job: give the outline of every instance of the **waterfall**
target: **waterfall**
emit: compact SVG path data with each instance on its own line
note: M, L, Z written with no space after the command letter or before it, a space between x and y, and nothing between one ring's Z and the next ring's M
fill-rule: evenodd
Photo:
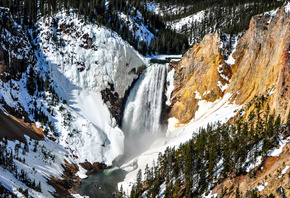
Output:
M126 104L124 112L122 124L122 128L125 134L129 134L158 133L160 130L160 119L162 108L162 99L164 91L164 84L166 76L166 66L159 64L154 64L146 69L139 80L131 91Z
M140 78L136 83L130 93L127 100L124 111L122 123L122 130L124 131L126 138L125 146L127 155L131 155L133 149L135 154L137 148L138 149L141 150L152 144L153 138L157 136L162 130L160 121L163 101L162 100L164 92L167 69L166 65L158 64L153 64L146 69L140 77Z

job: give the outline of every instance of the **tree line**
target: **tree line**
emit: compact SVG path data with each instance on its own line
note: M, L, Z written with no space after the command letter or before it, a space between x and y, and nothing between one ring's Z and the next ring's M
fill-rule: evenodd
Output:
M271 10L275 9L280 6L284 3L283 1L263 0L255 0L251 1L247 0L238 1L230 0L219 1L215 0L195 0L194 2L185 0L186 1L179 1L174 0L164 1L162 0L165 6L174 6L178 5L184 7L184 9L177 9L177 12L172 14L172 13L165 14L164 19L166 21L172 21L177 20L181 18L186 17L201 11L205 11L202 19L182 26L181 32L188 37L191 42L195 43L200 42L205 35L213 32L221 28L223 32L230 34L237 34L244 31L248 29L250 20L252 16Z
M85 21L96 24L101 24L117 32L123 39L127 41L140 52L145 55L153 53L157 53L161 54L165 53L178 54L185 51L189 46L186 36L176 32L170 28L166 27L164 20L160 16L148 11L146 6L141 1L131 0L127 1L121 0L108 0L107 5L105 0L90 0L86 1L74 0L54 0L56 1L48 0L4 0L0 2L0 6L8 7L16 21L20 24L32 28L36 28L34 24L40 16L52 16L59 11L66 10L66 14L77 14L79 18L83 18ZM129 27L126 21L120 20L118 14L122 12L129 16L136 19L136 23L143 23L149 31L154 34L153 42L149 43L145 41L140 40ZM142 18L140 22L136 18L139 12L142 14Z

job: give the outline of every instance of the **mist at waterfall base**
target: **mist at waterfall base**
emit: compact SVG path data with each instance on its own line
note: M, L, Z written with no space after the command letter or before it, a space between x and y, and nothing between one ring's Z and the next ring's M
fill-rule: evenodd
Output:
M125 154L122 161L130 160L137 156L150 147L150 146L157 137L163 135L164 128L161 124L161 114L163 107L165 84L166 79L167 69L166 65L158 64L153 64L146 69L142 74L139 79L131 90L126 103L122 123L122 130L125 135Z
M165 130L161 123L161 114L163 107L164 95L167 71L166 65L157 64L153 64L146 69L141 75L139 79L131 90L126 103L123 116L122 125L122 130L125 135L125 145L124 156L116 160L114 164L118 166L136 157L149 148L157 137L163 136ZM102 172L90 175L86 179L82 180L82 184L75 190L81 195L84 196L84 195L95 198L112 197L112 194L118 191L117 184L125 179L126 171L116 167L114 168L105 170Z

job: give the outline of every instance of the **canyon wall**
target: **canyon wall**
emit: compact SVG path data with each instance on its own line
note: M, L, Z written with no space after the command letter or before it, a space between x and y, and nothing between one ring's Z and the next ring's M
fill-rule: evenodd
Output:
M253 100L256 96L263 95L270 97L269 104L271 109L276 111L276 115L281 114L284 121L290 109L289 99L290 95L289 89L290 39L290 13L285 3L282 8L253 17L250 24L249 29L239 40L235 49L230 47L234 44L230 44L229 49L225 46L225 42L229 43L229 36L224 40L225 35L219 32L205 36L202 42L193 46L184 56L180 62L172 62L171 65L175 70L174 81L175 88L171 96L173 101L169 117L175 117L182 123L186 123L193 119L198 108L198 100L214 101L223 97L224 94L228 93L232 95L231 102L242 105ZM235 61L229 61L229 59L233 57ZM231 51L234 54L230 55Z

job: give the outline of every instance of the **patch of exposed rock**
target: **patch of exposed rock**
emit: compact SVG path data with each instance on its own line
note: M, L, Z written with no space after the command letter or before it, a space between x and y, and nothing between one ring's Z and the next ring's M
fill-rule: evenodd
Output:
M177 118L182 123L188 122L193 118L198 108L198 100L203 99L209 101L214 101L223 96L225 90L221 88L229 82L219 74L222 72L226 78L230 78L231 74L231 70L229 66L224 63L224 56L220 47L221 43L221 35L217 32L213 34L205 36L201 43L197 44L186 53L180 62L170 62L170 69L175 68L174 83L175 88L172 94L172 107L169 116Z
M289 101L290 97L290 93L288 89L290 84L289 77L289 66L290 30L290 14L285 12L285 8L281 8L274 17L267 13L255 16L251 20L249 29L240 41L233 56L236 60L235 64L232 66L234 73L229 86L228 92L235 94L234 100L238 104L243 104L250 101L256 96L261 94L265 95L273 89L275 90L270 103L271 108L276 110L278 114L288 114L290 106Z
M290 12L285 12L285 5L276 12L262 14L253 17L250 23L249 29L239 40L233 56L236 62L232 65L226 64L227 54L220 45L222 42L222 35L217 33L205 36L202 42L196 45L185 54L183 59L178 63L171 63L171 67L175 69L174 83L175 89L171 95L173 103L168 117L175 117L182 123L187 123L194 117L195 113L198 109L198 100L214 101L222 97L226 93L232 94L232 101L239 105L249 102L259 95L270 95L269 104L272 111L275 109L277 115L280 113L284 121L290 110L290 34Z

